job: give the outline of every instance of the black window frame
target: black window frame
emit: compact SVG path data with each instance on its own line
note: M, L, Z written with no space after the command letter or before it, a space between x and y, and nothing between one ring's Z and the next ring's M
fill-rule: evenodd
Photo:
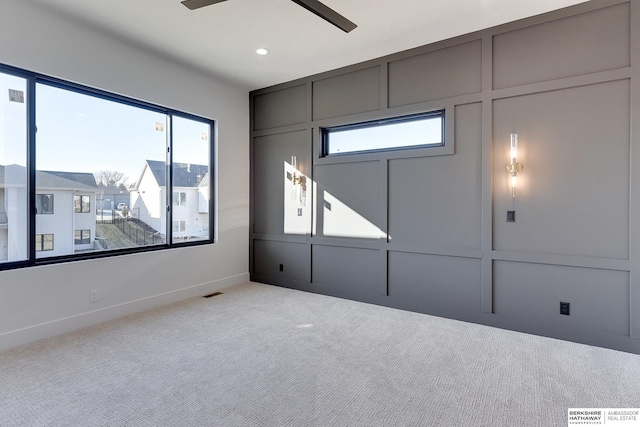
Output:
M367 121L323 127L321 129L321 150L320 157L330 157L355 155L372 153L429 148L437 148L445 146L445 135L446 121L445 108L426 112L417 113ZM441 137L439 143L386 147L351 151L340 153L330 153L330 137L332 132L339 132L347 130L353 130L371 128L387 125L405 123L423 120L433 118L440 118L442 123L441 128Z
M74 245L77 245L90 244L91 240L91 230L89 229L82 229L80 230L75 230L74 233ZM80 237L78 240L77 236L77 233L80 233ZM89 237L85 237L85 233L87 236Z
M91 196L89 195L74 195L74 213L91 213ZM85 197L88 201L87 203L88 207L86 211L85 209L85 201L84 203ZM78 204L77 205L76 200L80 199Z
M0 63L0 73L21 78L26 81L27 127L27 201L25 214L27 218L27 229L26 236L28 248L26 260L6 262L0 263L0 271L34 266L101 258L184 247L216 244L215 224L216 214L216 168L215 157L217 141L217 121L213 119L159 105L103 90L90 87L16 67ZM165 243L160 244L75 254L69 254L40 258L35 253L51 251L36 250L36 107L36 84L43 84L114 102L164 114L170 129L167 133L166 180L165 186L172 191L166 191L166 224L172 224L173 220L172 208L173 178L173 136L171 130L171 124L174 117L179 117L208 124L210 131L209 138L208 173L210 177L209 194L209 229L207 238L174 241L172 227L167 225ZM43 238L39 247L43 249Z
M40 234L35 234L34 243L35 252L47 252L52 251L55 249L54 238L55 237L53 233L44 233ZM51 248L49 249L45 249L44 247L45 241L45 237L47 236L51 236ZM38 236L40 240L38 245Z

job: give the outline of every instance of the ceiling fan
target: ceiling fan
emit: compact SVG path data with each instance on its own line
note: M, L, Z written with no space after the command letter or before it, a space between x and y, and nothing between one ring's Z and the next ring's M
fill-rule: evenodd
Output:
M317 0L292 0L292 1L310 11L318 16L348 33L357 27L357 25L324 4ZM227 0L185 0L181 3L191 10L222 2Z

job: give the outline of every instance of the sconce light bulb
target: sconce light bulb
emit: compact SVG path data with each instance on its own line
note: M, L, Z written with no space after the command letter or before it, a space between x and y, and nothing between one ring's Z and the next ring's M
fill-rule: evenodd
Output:
M518 136L516 133L512 133L511 136L510 148L510 152L511 164L513 164L517 163L518 151Z
M291 158L291 165L293 169L297 169L297 157L294 155L292 155Z

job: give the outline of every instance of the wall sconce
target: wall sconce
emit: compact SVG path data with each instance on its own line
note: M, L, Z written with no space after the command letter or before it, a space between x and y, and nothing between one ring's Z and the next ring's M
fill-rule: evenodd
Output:
M294 186L302 184L301 183L302 177L298 174L297 163L297 158L294 154L291 157L291 166L293 171L292 176L292 182Z
M302 174L299 173L297 166L297 158L294 154L291 157L291 164L292 170L291 179L292 183L291 200L294 201L298 201L300 206L306 206L306 177Z
M518 162L518 136L515 132L510 135L510 163L505 167L511 176L510 183L512 191L512 197L515 198L517 181L517 172L522 170L523 166Z

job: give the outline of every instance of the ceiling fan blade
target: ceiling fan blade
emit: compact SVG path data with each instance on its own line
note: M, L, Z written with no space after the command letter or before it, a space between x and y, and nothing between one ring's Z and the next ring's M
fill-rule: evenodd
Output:
M222 2L227 0L185 0L181 2L183 3L182 4L191 10L197 9L203 7Z
M348 33L357 27L357 25L324 4L317 0L291 0L301 6ZM195 0L186 0L189 1L197 1Z

